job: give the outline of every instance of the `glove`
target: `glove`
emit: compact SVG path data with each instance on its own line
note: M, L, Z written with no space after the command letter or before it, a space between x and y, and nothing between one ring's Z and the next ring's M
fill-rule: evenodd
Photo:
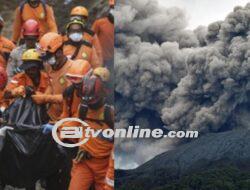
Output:
M54 126L55 125L52 125L48 123L49 124L46 124L42 126L43 130L42 132L43 134L47 134L51 133Z
M90 160L92 157L87 151L79 149L77 155L74 160L75 163L78 163L84 160Z
M25 89L25 93L27 97L31 97L31 94L32 96L35 92L34 89L30 86L26 86Z
M25 87L24 86L20 86L16 88L11 91L11 95L14 97L16 97L20 96L25 97L26 93Z
M5 137L6 135L6 131L9 130L13 130L14 128L6 126L0 129L0 136Z

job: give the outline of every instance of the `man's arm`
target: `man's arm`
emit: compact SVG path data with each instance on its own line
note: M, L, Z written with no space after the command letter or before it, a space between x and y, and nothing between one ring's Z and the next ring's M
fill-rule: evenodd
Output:
M18 7L15 12L15 18L13 26L13 30L12 41L15 43L17 43L20 37L21 30L22 26L22 20L21 15L20 8Z
M57 34L58 30L56 22L54 15L54 11L53 10L50 6L46 6L47 12L47 22L49 29L50 32L56 32Z

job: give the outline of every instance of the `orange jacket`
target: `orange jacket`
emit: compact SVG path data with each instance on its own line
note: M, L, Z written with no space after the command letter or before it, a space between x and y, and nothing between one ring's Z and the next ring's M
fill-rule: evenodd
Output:
M72 60L68 60L62 68L56 71L51 68L50 66L45 69L47 69L47 73L50 79L50 84L45 93L49 95L58 95L62 94L65 89L70 85L68 81L66 80L65 75L72 64ZM61 105L63 104L51 104L48 110L48 113L51 119L54 120L58 120L58 119L62 113L63 106Z
M81 146L80 148L85 150L91 154L94 158L104 158L109 156L112 149L113 143L102 139L103 138L96 138L90 137L90 138L87 143ZM63 113L61 117L62 118L73 117L77 117L78 119L78 110L81 99L81 98L77 96L76 91L73 94L72 104L71 102L69 105L66 99L64 99L63 104ZM89 109L87 114L87 118L92 119L99 120L103 120L104 118L104 106L97 110L93 110ZM108 129L109 127L108 125L102 122L101 123L90 120L85 120L85 121L90 127L91 128L95 130L104 129ZM67 123L67 126L76 126L73 121L72 123ZM85 136L83 133L83 137Z
M0 66L4 67L5 69L7 65L7 61L9 61L5 58L7 58L6 55L9 55L11 52L15 47L15 46L11 41L6 38L2 36L0 36ZM3 62L3 66L2 64Z
M39 23L40 37L46 33L49 32L58 32L56 23L53 10L49 5L46 5L46 12L45 14L44 9L42 3L37 7L36 8L32 8L28 3L26 3L23 8L22 13L21 12L20 7L17 8L15 14L15 18L13 28L13 32L12 41L16 42L20 39L21 35L21 32L23 23L29 19L33 19L37 21Z
M67 99L64 98L63 103L63 111L61 117L60 115L61 120L62 118L73 117L78 117L78 109L81 99L78 95L77 97L76 91L74 91L72 101L70 104Z
M39 86L34 86L34 85L31 79L23 72L14 76L10 82L7 85L5 89L5 93L6 91L10 91L20 86L30 86L34 88L37 93L44 93L46 90L49 84L49 79L46 73L45 72L41 72L40 81Z
M95 137L90 137L88 141L79 148L85 150L92 156L95 158L102 158L109 157L110 154L113 146L113 143L103 139L101 137L93 138ZM97 110L92 110L89 108L87 115L88 120L87 118L85 121L89 125L91 129L93 129L96 131L102 129L102 130L109 129L109 127L106 123L102 122L100 122L92 121L92 119L100 121L101 119L103 122L104 118L104 106ZM84 133L83 136L85 136Z
M93 68L101 67L103 64L103 60L101 47L98 38L97 39L96 35L92 36L86 33L84 33L83 40L87 42L89 44L87 45L82 45L77 55L74 59L74 60L81 59L86 60L90 63ZM63 49L64 53L67 57L72 58L72 57L77 49L77 47L67 43L68 39L69 38L65 36L64 38L65 42Z
M86 32L84 32L84 37L83 35L84 40L92 44L92 45L95 50L97 56L102 66L103 64L103 56L102 49L98 36L95 34L92 35Z
M102 18L95 21L92 27L92 30L95 32L99 39L102 49L103 57L104 61L108 61L113 59L114 53L114 24L107 18L109 17L104 17L106 18Z

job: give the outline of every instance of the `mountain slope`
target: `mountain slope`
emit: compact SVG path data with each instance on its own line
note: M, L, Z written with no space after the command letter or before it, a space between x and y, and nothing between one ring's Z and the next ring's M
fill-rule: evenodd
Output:
M177 183L183 183L188 179L190 180L199 177L201 181L204 175L213 175L218 181L221 176L223 182L223 178L230 176L238 177L242 175L250 179L250 130L237 130L228 132L216 134L208 134L190 143L183 145L176 149L162 154L134 170L126 171L117 171L117 185L118 189L124 189L124 188L132 190L134 189L138 190L141 188L145 190L160 189L169 185L173 185ZM203 183L207 183L210 178L206 177ZM180 189L189 189L186 187L184 188L177 188ZM238 173L238 171L242 171L244 173ZM213 187L214 189L218 188ZM249 188L250 190L250 183Z

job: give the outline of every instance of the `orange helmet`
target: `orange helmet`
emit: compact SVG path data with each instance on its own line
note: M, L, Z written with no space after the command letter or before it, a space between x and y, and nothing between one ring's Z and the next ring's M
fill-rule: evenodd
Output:
M84 60L77 60L75 61L74 61L66 74L66 77L73 83L79 83L82 79L84 76L85 75L91 71L91 66L88 61Z
M3 89L5 86L7 82L7 74L4 68L0 66L0 89Z
M43 36L42 37L40 40L39 45L40 43L40 48L43 52L47 52L54 53L63 45L63 37L57 33L52 32L48 32L50 33L47 33Z
M70 15L73 16L79 16L88 17L89 16L88 9L86 7L82 6L76 6L78 7L74 7L71 11Z

